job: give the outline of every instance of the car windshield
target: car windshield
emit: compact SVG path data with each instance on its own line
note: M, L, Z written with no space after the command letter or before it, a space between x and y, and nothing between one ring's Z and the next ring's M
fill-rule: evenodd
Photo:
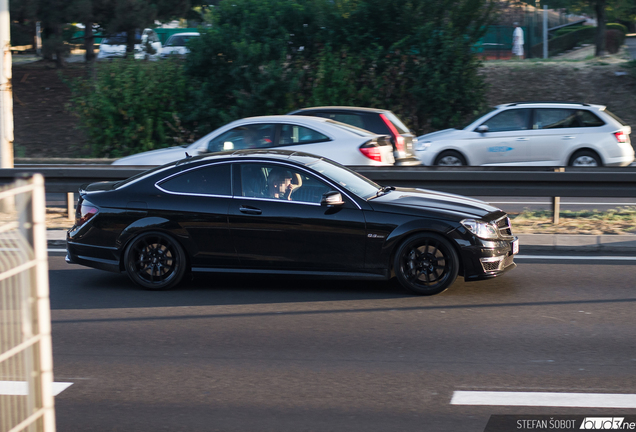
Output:
M494 107L488 107L488 108L480 110L475 112L467 118L467 120L454 126L455 129L462 130L464 129L477 120L481 117L482 117L491 112L496 110L498 108Z
M366 136L376 135L372 133L364 129L363 129L343 123L332 120L327 120L326 123L337 127L345 130L356 135L365 137Z
M195 36L174 35L170 38L166 44L168 46L185 46L189 39L190 39Z
M381 187L372 181L343 166L333 162L320 159L307 165L325 176L340 186L361 198L366 199L376 196Z

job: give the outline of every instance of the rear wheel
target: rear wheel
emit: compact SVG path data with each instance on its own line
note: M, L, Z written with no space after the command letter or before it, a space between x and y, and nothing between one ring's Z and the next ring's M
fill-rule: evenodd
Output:
M447 289L457 278L459 267L459 261L458 254L448 240L436 234L430 233L421 233L408 238L397 250L394 260L394 270L396 277L402 286L415 294L424 295L432 295L440 293Z
M441 153L437 156L435 160L434 165L445 166L463 166L467 165L465 157L456 151L452 151L448 150L450 151L445 151Z
M569 166L590 167L603 166L600 158L595 152L587 150L583 150L578 152L577 152L571 157L569 162Z
M133 282L147 289L154 290L164 290L174 287L182 280L186 269L186 259L184 251L177 241L165 234L158 232L150 232L141 234L133 239L127 247L124 257L125 268L128 275Z

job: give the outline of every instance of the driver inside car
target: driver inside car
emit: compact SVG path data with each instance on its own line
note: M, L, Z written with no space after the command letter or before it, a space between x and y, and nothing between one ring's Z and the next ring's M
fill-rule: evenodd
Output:
M302 185L302 181L301 176L295 173L293 174L288 171L276 168L275 168L269 173L268 180L268 187L269 197L277 199L287 200L291 201L293 192Z

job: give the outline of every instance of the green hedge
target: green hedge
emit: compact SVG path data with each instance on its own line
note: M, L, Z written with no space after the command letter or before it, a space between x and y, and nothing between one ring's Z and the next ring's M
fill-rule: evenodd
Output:
M92 154L96 157L119 157L144 151L192 141L194 134L187 129L182 121L183 113L187 112L188 90L188 82L184 74L182 65L176 61L147 62L130 59L118 59L111 62L101 62L97 64L94 78L79 79L70 83L72 94L70 109L79 116L81 127L86 130L90 139Z

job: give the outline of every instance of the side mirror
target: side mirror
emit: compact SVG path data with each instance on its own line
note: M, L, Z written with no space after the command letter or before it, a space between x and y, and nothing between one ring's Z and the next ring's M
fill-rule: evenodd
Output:
M328 206L326 207L331 208L345 204L340 193L336 191L331 191L322 195L321 202L321 206Z
M489 127L486 125L481 125L477 127L476 131L480 133L485 133L489 131Z

